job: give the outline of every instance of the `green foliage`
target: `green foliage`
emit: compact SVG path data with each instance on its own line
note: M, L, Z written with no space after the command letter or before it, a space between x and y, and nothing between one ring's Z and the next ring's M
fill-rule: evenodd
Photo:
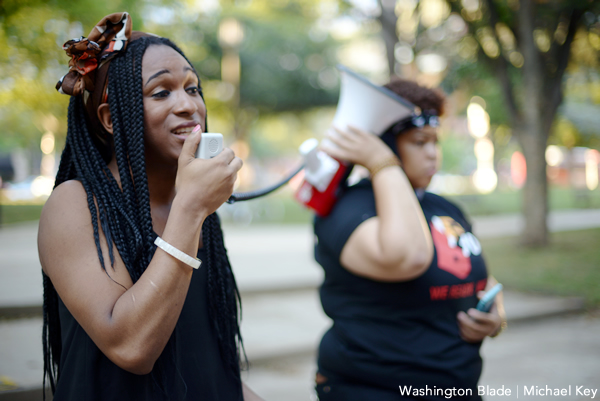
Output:
M261 109L270 111L299 110L315 106L336 104L337 98L337 81L334 69L336 62L335 56L330 50L334 45L330 39L319 42L310 39L309 32L311 28L310 22L302 16L293 15L285 18L278 16L274 18L245 19L243 23L249 38L241 49L242 70L241 101L244 106L252 105ZM328 75L333 75L329 81L319 78Z
M529 101L525 94L526 83L522 75L524 65L531 64L535 57L540 64L539 74L544 83L542 99L549 104L544 110L542 118L547 118L548 113L553 113L550 90L562 77L562 70L559 66L568 56L569 64L566 72L565 99L577 102L587 102L594 101L600 79L598 72L600 57L600 24L597 19L600 14L600 3L583 0L550 2L533 2L534 13L531 22L535 47L534 52L527 53L524 48L524 41L519 23L520 6L518 1L506 0L479 1L479 8L473 2L469 11L466 3L454 0L449 2L454 12L462 17L468 27L465 37L458 44L459 50L451 59L442 87L449 92L458 89L483 98L486 102L491 124L505 124L510 126L520 119ZM597 136L597 130L592 133L588 127L596 125L592 114L583 117L581 110L575 114L564 108L559 111L560 118L554 125L551 142L572 146L585 146L595 143L593 136ZM578 28L569 52L561 55L560 48L568 34L569 19L573 15L580 15L571 22ZM574 137L557 132L563 120L569 120L581 131L587 131L589 135L577 135L574 142ZM516 114L511 115L506 106L506 93L510 93L516 104ZM508 80L502 79L502 70L507 74ZM477 52L473 54L472 44L476 46ZM562 141L564 136L568 142Z
M474 139L470 137L458 136L450 132L442 136L440 140L440 147L442 154L442 168L445 173L463 175L469 175L476 169L476 161L473 156Z
M490 117L490 122L492 125L503 124L508 124L510 120L505 105L501 87L499 82L490 70L482 63L473 62L458 58L449 65L447 73L440 86L446 93L452 93L456 90L460 90L473 96L478 96L484 99L486 103L486 110ZM462 113L466 113L467 102L456 111Z
M62 48L62 44L69 39L87 34L102 16L123 8L136 15L139 2L131 0L99 2L87 0L55 0L51 1L31 0L8 0L0 2L0 120L1 124L0 149L6 151L19 147L28 147L33 143L38 143L41 136L50 129L57 136L60 142L66 131L66 114L68 97L57 93L55 85L59 78L67 72L68 59ZM60 123L48 126L47 122L51 115ZM141 20L134 17L134 28L141 25Z
M102 2L87 0L5 0L0 2L0 121L1 125L0 150L9 151L16 147L30 147L49 129L43 123L52 115L61 123L54 127L60 141L66 130L66 113L68 97L58 94L54 88L57 80L67 72L67 58L61 46L68 39L87 34L100 18L112 12L127 11L132 15L133 29L146 31L170 38L182 48L201 76L209 110L209 121L228 131L236 131L235 125L249 126L257 121L260 113L301 110L321 105L333 105L337 100L337 76L334 72L336 43L326 33L315 40L310 39L310 32L319 16L319 1L281 0L275 1L257 0L245 2L221 1L219 6L211 10L202 8L198 3L191 0L109 0ZM241 74L239 110L229 94L233 90L221 81L221 62L223 51L218 36L220 22L227 17L234 17L240 21L244 30L244 39L238 49L241 60Z

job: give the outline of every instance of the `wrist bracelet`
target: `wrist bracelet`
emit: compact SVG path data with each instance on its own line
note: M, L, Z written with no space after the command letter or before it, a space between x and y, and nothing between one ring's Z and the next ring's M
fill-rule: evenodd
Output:
M385 168L395 166L401 166L401 165L400 161L396 155L392 155L387 157L382 160L377 164L369 169L370 175L371 175L371 179L378 173Z
M504 319L502 319L501 324L497 331L491 335L489 336L492 338L494 338L500 335L507 327L507 321Z
M181 251L168 243L161 238L157 236L157 237L154 243L158 247L173 257L195 269L199 268L202 262L197 258L192 257Z
M499 315L501 319L501 324L497 331L491 335L489 337L494 338L500 335L507 327L508 326L507 321L506 313L504 307L503 301L503 297L500 293L498 296L500 297L496 302L496 307Z

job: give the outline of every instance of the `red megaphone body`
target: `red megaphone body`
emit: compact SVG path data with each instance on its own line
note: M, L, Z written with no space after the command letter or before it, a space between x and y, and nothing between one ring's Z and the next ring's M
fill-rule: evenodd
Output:
M295 193L295 197L298 201L314 211L318 215L322 217L327 216L333 207L337 198L337 193L341 182L347 178L350 168L349 164L333 158L324 152L318 149L318 141L313 138L304 142L300 148L300 151L305 159L305 174L303 182Z
M375 85L363 77L342 66L338 66L341 79L340 96L332 125L341 129L345 129L350 125L379 136L395 123L413 114L416 106L386 88ZM310 139L302 144L300 151L305 158L305 178L294 197L301 203L314 210L316 214L322 217L328 215L336 201L338 195L340 183L346 180L351 170L351 164L337 160L318 149L318 140Z

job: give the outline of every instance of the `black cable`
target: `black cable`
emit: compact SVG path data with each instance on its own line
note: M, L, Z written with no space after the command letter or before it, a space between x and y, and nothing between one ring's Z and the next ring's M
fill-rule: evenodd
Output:
M233 193L227 201L227 203L232 204L236 202L249 200L264 196L276 190L291 180L295 176L305 167L303 162L297 169L293 171L290 175L280 182L274 185L258 190L240 193Z

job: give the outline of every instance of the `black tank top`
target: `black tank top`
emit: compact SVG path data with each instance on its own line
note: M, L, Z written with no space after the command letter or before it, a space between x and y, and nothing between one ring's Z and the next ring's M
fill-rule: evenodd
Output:
M62 338L62 350L60 364L60 375L54 397L54 401L83 401L138 400L143 401L182 400L243 401L241 383L235 373L226 367L221 357L218 340L213 324L209 318L207 292L207 269L203 267L194 271L185 302L173 334L150 374L136 375L122 369L109 360L99 349L67 309L60 299L59 310ZM203 250L199 250L198 257L202 260L206 260Z
M481 373L482 361L479 352L481 343L468 343L461 339L456 316L459 310L465 311L477 304L477 291L484 289L487 282L487 271L479 243L471 231L471 226L460 209L446 199L427 192L419 200L432 234L435 252L431 265L424 274L414 280L395 282L381 282L358 276L345 269L339 261L342 250L353 231L364 221L376 215L375 199L370 181L366 180L345 190L328 217L315 219L315 257L325 270L325 279L320 291L323 310L333 321L333 326L324 336L320 344L318 363L320 372L325 376L387 389L400 396L399 387L416 390L457 388L472 390L473 397L459 397L455 399L478 399L476 386Z

